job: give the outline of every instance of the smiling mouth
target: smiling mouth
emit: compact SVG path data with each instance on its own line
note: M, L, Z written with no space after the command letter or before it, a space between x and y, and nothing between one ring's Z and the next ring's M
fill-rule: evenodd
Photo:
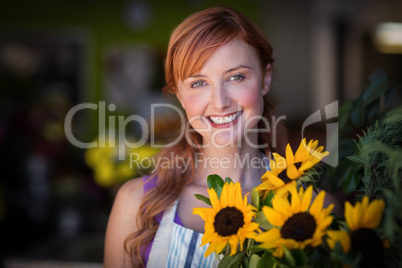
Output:
M230 123L235 120L241 115L242 111L239 111L237 112L227 116L208 116L209 119L212 123L217 124L217 125Z

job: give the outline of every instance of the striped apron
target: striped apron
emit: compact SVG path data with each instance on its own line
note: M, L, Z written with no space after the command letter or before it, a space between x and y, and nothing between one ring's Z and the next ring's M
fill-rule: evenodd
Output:
M147 265L147 268L201 268L210 268L218 266L219 262L214 253L205 258L204 256L209 244L200 247L203 234L194 231L184 227L174 222L177 206L179 199L177 199L164 213L154 238ZM263 154L265 169L270 170L269 163L269 159Z
M164 213L155 236L149 257L147 265L148 268L160 268L164 267L171 268L197 268L202 267L209 268L218 266L219 262L214 254L204 257L205 252L210 244L200 247L201 243L202 234L182 226L174 222L178 201L177 199Z

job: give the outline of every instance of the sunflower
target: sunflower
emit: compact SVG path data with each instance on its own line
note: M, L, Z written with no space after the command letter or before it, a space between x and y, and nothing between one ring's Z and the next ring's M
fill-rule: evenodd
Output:
M362 266L371 265L380 265L383 257L382 243L378 235L374 230L374 229L378 227L381 221L385 205L384 201L380 199L374 200L370 202L368 197L364 196L361 202L357 202L354 207L349 202L345 201L345 218L349 232L344 230L331 230L327 231L328 239L327 237L327 242L330 248L334 249L337 242L341 244L343 250L346 254L351 248L355 253L359 252L362 256Z
M286 148L286 159L277 153L273 153L275 161L271 160L270 164L271 170L267 171L261 178L262 182L257 188L257 190L260 194L265 193L265 195L270 191L274 191L275 194L280 194L289 192L295 185L297 179L301 178L306 171L318 163L323 158L329 154L329 152L323 152L324 148L323 146L317 147L318 141L311 140L307 145L305 137L300 144L295 154L294 155L289 143Z
M261 247L268 249L275 249L273 255L276 257L282 257L284 252L284 247L291 249L303 249L307 246L315 247L321 245L323 236L327 227L332 223L333 217L329 215L333 208L333 204L323 210L323 205L325 196L325 192L321 191L312 203L312 197L313 187L309 186L306 191L301 186L298 192L295 186L290 190L291 196L290 203L287 198L282 196L275 196L272 201L273 207L264 206L262 210L267 219L274 227L256 237L255 240L261 243Z
M212 208L193 208L193 214L199 215L205 222L205 232L202 238L202 246L211 243L205 253L205 257L214 252L220 253L229 242L231 250L230 256L236 253L238 244L240 243L240 250L243 250L243 244L246 238L255 238L256 234L255 232L258 228L259 225L252 220L256 213L254 212L255 208L250 204L247 203L247 194L243 200L240 183L226 182L223 187L220 197L219 199L215 189L208 189L208 193L211 201Z

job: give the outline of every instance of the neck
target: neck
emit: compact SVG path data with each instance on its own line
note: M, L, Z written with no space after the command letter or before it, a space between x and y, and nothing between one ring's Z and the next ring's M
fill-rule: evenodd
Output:
M250 189L260 184L261 182L260 178L265 173L266 169L265 163L263 159L263 154L256 148L254 148L247 144L242 145L244 146L238 146L236 145L223 148L210 147L202 149L200 153L196 155L195 159L196 169L196 176L194 183L202 185L206 185L207 181L206 182L207 175L216 174L223 178L230 177L235 182L239 182L242 184L242 188L246 189Z

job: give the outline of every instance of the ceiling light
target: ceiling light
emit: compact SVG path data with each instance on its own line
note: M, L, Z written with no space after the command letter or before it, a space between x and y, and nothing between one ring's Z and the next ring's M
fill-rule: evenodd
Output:
M375 30L373 38L374 44L378 50L382 53L402 54L402 23L394 23L388 22L386 23L382 23L377 26Z

